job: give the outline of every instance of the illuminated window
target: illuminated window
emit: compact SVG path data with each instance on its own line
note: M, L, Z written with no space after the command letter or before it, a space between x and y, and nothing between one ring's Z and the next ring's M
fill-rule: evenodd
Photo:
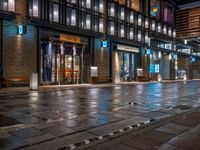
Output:
M55 22L59 22L59 5L55 3L50 3L49 6L49 21Z
M30 0L29 3L29 16L33 17L37 17L36 18L40 16L39 13L39 6L40 8L39 4L39 0Z
M87 30L91 29L91 18L90 14L82 13L80 19L80 27L83 29L87 29Z
M66 9L67 13L66 11L67 16L66 14L66 19L67 25L76 26L77 19L75 18L77 18L76 15L76 10L74 9L68 8Z
M118 33L119 37L125 37L125 29L124 25L120 25L119 23L118 29Z
M145 18L145 28L149 28L149 19L147 18Z
M157 31L160 33L162 29L161 28L161 23L158 23Z
M100 18L99 21L99 32L104 33L105 33L105 23L104 19Z
M113 22L109 22L109 34L111 35L115 35L115 23Z
M127 35L129 39L134 39L134 28L133 27L129 27L127 31Z
M14 12L15 10L15 0L0 0L0 9L6 11L10 11Z
M142 26L142 16L140 15L138 15L138 26Z
M151 26L151 30L153 30L154 31L156 27L156 25L155 20L152 20Z
M137 11L140 11L140 1L142 0L130 0L130 8L131 8Z
M141 42L142 40L142 34L141 30L138 30L138 41Z
M126 0L114 0L121 5L125 5Z
M122 8L119 8L119 19L124 20L125 18L125 11L124 7L120 7Z
M115 15L115 4L114 3L110 3L109 6L109 16L110 16L114 17Z
M168 4L165 4L164 7L164 21L170 24L173 24L173 7Z
M67 2L71 3L76 4L76 0L67 0Z
M80 0L80 5L83 7L90 9L91 7L91 0Z

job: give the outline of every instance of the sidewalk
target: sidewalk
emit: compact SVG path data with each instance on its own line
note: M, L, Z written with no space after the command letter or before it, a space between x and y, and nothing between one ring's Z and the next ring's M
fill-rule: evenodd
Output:
M67 89L72 89L89 88L94 88L111 87L123 85L138 85L145 84L162 83L168 83L181 82L185 82L200 81L200 80L186 80L188 81L180 80L164 80L160 82L155 81L145 82L136 82L138 81L130 82L124 82L117 84L110 83L92 84L82 84L64 85L55 85L43 86L39 86L39 90L38 91L42 92L53 91ZM30 92L31 91L29 87L7 87L9 88L4 88L0 89L0 97L1 95L16 94L26 94Z
M200 108L197 109L189 112L188 112L176 115L175 117L162 119L162 120L150 124L135 131L130 132L124 135L122 135L118 137L110 138L105 142L96 145L90 146L86 149L93 150L200 150Z

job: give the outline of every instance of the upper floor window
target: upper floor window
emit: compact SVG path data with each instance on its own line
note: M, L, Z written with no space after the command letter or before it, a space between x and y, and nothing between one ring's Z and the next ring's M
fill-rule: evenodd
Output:
M104 0L93 0L93 10L97 12L104 13L105 13L105 5Z
M39 0L29 0L29 16L34 17L39 17L40 16L39 12L40 14L39 10L40 10L39 6L40 8L39 4Z
M120 20L124 20L125 18L125 11L124 7L119 7L118 15Z
M71 8L67 8L66 11L66 15L67 13L66 17L66 21L67 25L76 26L77 22L76 24L77 20L76 13L76 10Z
M90 9L91 7L91 0L80 0L80 4L82 7Z
M14 12L15 10L15 0L0 0L0 9L6 11L10 11Z
M173 24L173 18L174 14L173 11L173 7L169 5L165 4L164 7L164 21L170 24Z
M76 4L76 0L67 0L67 2L71 3Z
M110 35L115 35L115 23L113 22L109 22L108 31Z
M109 16L110 16L114 17L115 15L115 4L113 3L109 3L109 7L108 12Z
M91 28L91 15L90 14L82 13L80 19L80 26L83 30L84 29L90 30Z
M49 5L49 21L55 22L59 22L59 5L56 3L50 2Z
M127 0L127 5L128 7L137 11L140 11L141 3L140 5L141 1L142 0Z
M121 5L125 5L126 1L127 0L114 0Z

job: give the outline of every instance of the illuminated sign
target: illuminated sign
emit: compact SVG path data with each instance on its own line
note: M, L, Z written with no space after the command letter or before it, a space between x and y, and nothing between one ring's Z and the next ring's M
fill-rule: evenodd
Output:
M23 25L18 25L17 28L17 34L21 35L26 33L26 27Z
M107 48L108 46L108 41L102 41L102 46L103 48Z
M159 73L160 69L159 64L155 64L155 73Z
M68 42L73 43L81 43L80 37L63 34L60 34L60 41Z
M149 72L152 73L154 73L155 69L155 68L154 64L150 64L149 68Z
M146 54L149 55L151 54L151 49L146 49Z
M196 58L194 57L192 57L192 62L195 62L196 60Z

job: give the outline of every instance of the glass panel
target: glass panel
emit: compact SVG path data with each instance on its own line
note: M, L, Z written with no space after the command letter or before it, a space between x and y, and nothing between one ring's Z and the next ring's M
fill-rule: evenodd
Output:
M65 55L65 66L64 64L65 68L65 83L71 83L72 81L72 56L70 55Z

